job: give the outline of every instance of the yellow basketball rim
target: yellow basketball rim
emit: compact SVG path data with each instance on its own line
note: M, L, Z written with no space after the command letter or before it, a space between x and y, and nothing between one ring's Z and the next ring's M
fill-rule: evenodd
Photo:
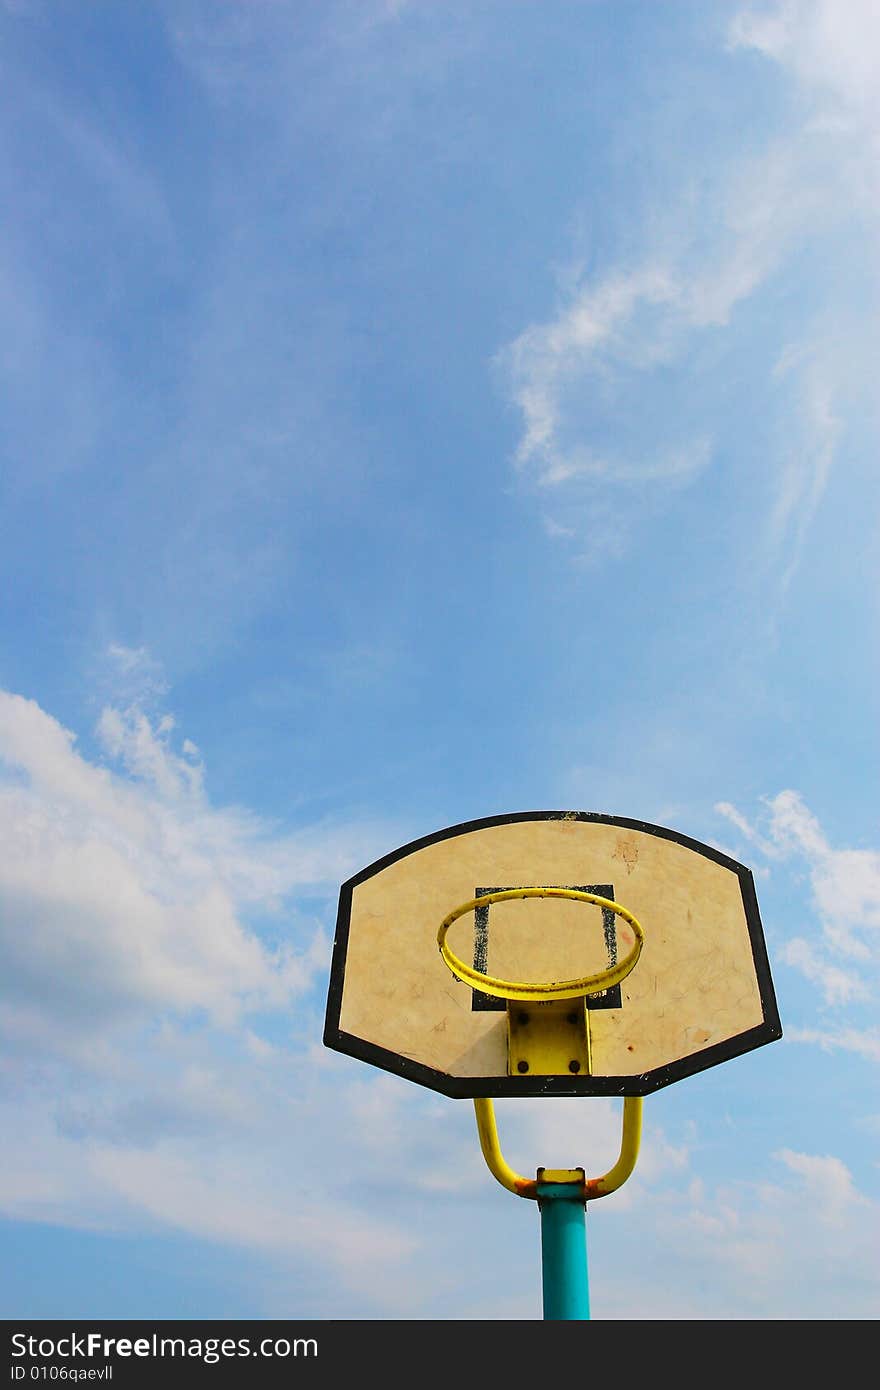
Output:
M606 990L620 983L631 971L639 959L644 942L644 931L633 914L616 902L584 891L559 887L539 887L535 886L503 890L472 899L456 908L445 917L439 929L437 940L442 958L452 973L463 982L492 996L513 1000L538 1002L579 998ZM455 954L447 944L446 938L449 928L458 918L480 907L487 907L501 901L533 897L572 899L608 909L629 923L635 938L633 948L622 961L598 973L580 978L548 982L515 982L487 975L473 968Z

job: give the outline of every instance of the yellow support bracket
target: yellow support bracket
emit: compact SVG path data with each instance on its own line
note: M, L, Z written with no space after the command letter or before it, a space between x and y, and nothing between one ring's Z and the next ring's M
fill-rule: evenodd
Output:
M538 1170L541 1182L582 1180L584 1202L607 1195L621 1187L634 1170L640 1148L643 1104L641 1097L624 1097L621 1145L619 1156L613 1167L601 1177L587 1180L582 1170ZM500 1184L513 1193L522 1197L537 1199L538 1179L529 1179L517 1173L508 1165L501 1152L492 1100L488 1098L474 1098L474 1106L481 1149L489 1170Z

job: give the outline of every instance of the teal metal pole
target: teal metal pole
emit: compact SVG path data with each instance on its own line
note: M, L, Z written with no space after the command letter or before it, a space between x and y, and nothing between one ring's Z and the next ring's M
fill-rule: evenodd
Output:
M543 1296L543 1320L590 1320L585 1217L585 1205L582 1185L578 1183L541 1183L536 1184L541 1221Z

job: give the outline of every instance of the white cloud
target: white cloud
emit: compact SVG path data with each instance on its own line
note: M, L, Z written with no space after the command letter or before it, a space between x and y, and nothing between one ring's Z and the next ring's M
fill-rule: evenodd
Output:
M154 726L143 712L135 708L124 711L109 707L102 711L96 730L99 741L110 756L120 762L131 776L148 784L164 799L175 801L185 797L198 800L202 792L202 768L193 761L191 754L181 757L174 754L170 746L169 736L174 727L174 720L166 716Z
M772 838L785 853L799 851L814 859L822 859L829 853L829 846L816 817L810 812L797 792L790 790L785 790L766 802L770 809L770 831Z
M614 1291L610 1305L599 1315L623 1319L630 1316L634 1298L643 1316L680 1320L717 1319L741 1318L754 1320L793 1317L869 1319L876 1304L880 1226L880 1208L858 1191L845 1164L837 1156L804 1154L783 1148L774 1155L781 1174L775 1182L755 1176L741 1182L712 1184L694 1180L686 1189L654 1191L644 1197L651 1214L650 1239L633 1240L630 1256L634 1269L627 1302L624 1286ZM815 1270L816 1251L821 1251L823 1278L817 1284ZM634 1226L642 1212L633 1212Z
M801 1178L808 1193L815 1197L817 1210L822 1220L838 1224L842 1223L847 1208L859 1206L871 1211L872 1205L857 1192L850 1173L845 1164L837 1157L809 1155L782 1149L774 1156Z
M721 802L715 807L772 861L791 860L806 862L814 907L822 929L819 943L800 935L791 939L780 949L780 957L819 987L827 1004L834 1006L871 998L877 986L877 968L880 961L880 852L869 849L836 849L831 846L819 821L797 792L789 788L766 800L761 834L731 803Z
M529 327L496 355L496 366L523 418L523 432L515 456L519 471L528 467L539 486L587 477L609 485L690 481L709 461L714 443L703 427L696 438L672 438L669 416L659 406L649 434L657 441L647 452L612 459L594 449L590 438L611 409L619 421L636 408L640 386L658 366L683 365L702 334L728 327L736 309L771 277L797 242L829 218L827 191L814 180L813 155L808 158L796 141L778 140L763 152L730 164L721 178L713 178L695 206L685 197L687 216L677 223L672 216L643 262L610 269L594 279L585 279L582 270L568 279L567 300L552 319Z
M185 1083L168 1074L166 1096L140 1090L144 1077L133 1065L116 1091L106 1085L79 1098L77 1109L65 1103L56 1111L39 1090L0 1107L6 1142L0 1177L0 1209L7 1218L107 1232L183 1233L220 1246L265 1256L281 1270L309 1269L313 1279L329 1267L339 1292L355 1290L360 1303L381 1315L406 1304L429 1280L407 1277L419 1239L389 1212L371 1211L346 1173L348 1159L303 1086L291 1093L282 1080L291 1058L268 1087L233 1063L230 1077L222 1077L215 1059L204 1068L185 1067ZM180 1058L193 1048L191 1040L178 1040ZM358 1174L372 1180L369 1163L358 1162ZM352 1144L359 1142L356 1123L349 1131ZM332 1113L345 1114L338 1102ZM194 1124L186 1121L195 1106ZM149 1121L159 1122L150 1134Z
M796 969L807 979L818 986L828 1004L837 1005L870 997L870 992L858 976L835 965L826 955L816 951L812 944L802 938L795 938L788 941L779 951L780 959Z
M872 850L835 850L831 848L817 820L796 792L787 789L769 801L771 836L783 850L803 855L809 862L815 902L822 919L826 937L837 953L866 962L877 955L880 924L880 853Z
M831 1052L839 1050L848 1051L872 1061L880 1062L880 1030L859 1030L854 1028L820 1029L789 1027L786 1031L786 1039L790 1042L801 1042L818 1045L825 1051Z
M81 1041L113 1022L138 1019L157 1010L184 1015L199 1010L228 1025L245 1013L289 1005L327 965L325 923L298 914L289 900L298 893L323 889L329 896L341 877L363 863L371 837L354 829L311 827L300 835L279 835L257 818L234 808L212 808L205 794L201 766L172 749L170 720L152 721L138 710L105 710L98 725L103 746L123 770L97 766L76 751L76 738L30 699L0 691L0 827L6 851L0 864L0 948L3 960L2 1020L18 1047L32 1048L41 1034L50 1049L72 1034ZM278 914L287 905L278 934L283 944L267 946L249 924L248 912Z
M849 0L845 6L834 0L783 0L769 7L748 7L734 17L729 30L730 45L753 49L790 71L817 102L831 100L838 114L857 118L864 124L876 127L880 113L880 12L873 0Z
M212 807L202 777L188 777L191 756L176 752L170 716L149 717L137 708L104 710L98 729L110 766L98 766L77 749L77 738L31 699L0 691L0 830L6 851L0 861L0 1028L5 1043L0 1075L0 1122L6 1141L0 1180L0 1208L9 1218L108 1230L168 1229L261 1253L293 1270L299 1262L332 1268L336 1279L378 1309L408 1304L406 1271L414 1239L391 1218L364 1209L356 1183L346 1194L348 1160L332 1127L341 1118L365 1172L382 1084L358 1106L344 1093L315 1092L315 1076L297 1038L319 1036L323 1001L311 987L325 984L329 947L325 915L314 915L315 896L332 909L340 880L378 855L378 837L367 829L313 825L300 835L282 834L243 809ZM376 1172L388 1167L387 1135L377 1135ZM382 1291L369 1287L378 1266L390 1271ZM296 906L299 895L310 897L308 913ZM386 1116L401 1102L392 1092Z

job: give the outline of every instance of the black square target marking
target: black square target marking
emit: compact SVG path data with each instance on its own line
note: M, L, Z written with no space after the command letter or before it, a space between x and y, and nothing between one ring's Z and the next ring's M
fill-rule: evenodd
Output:
M474 909L474 926L473 968L483 974L492 974L489 963L490 945L490 905ZM610 908L601 908L608 968L617 963L618 957L615 913ZM587 1009L615 1009L621 1007L621 985L616 986L587 997ZM505 1011L506 999L473 989L471 1009L476 1012ZM614 901L613 884L543 884L534 886L557 887L593 894ZM476 887L473 896L477 898L514 890L521 885L506 885L494 887ZM592 924L587 921L585 925L589 929Z

